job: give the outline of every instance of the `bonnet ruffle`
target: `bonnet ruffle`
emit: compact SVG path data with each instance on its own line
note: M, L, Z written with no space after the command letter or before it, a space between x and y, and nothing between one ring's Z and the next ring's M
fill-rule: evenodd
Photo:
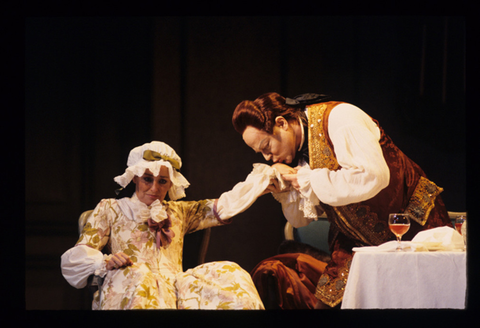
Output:
M157 141L153 141L137 147L131 150L127 162L127 167L124 174L114 178L114 181L124 188L130 183L134 176L142 177L147 169L151 171L154 176L158 175L162 166L168 167L169 177L172 182L172 186L168 192L170 199L175 200L185 197L185 190L190 184L178 170L180 169L182 164L181 159L171 147L165 143Z

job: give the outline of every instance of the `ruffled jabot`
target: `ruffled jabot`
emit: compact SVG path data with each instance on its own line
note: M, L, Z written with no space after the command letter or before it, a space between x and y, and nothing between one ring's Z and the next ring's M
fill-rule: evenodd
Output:
M172 225L172 221L166 210L166 204L157 199L149 206L139 200L135 192L131 198L127 197L117 200L117 202L121 210L124 214L128 218L138 223L147 223L150 230L156 233L156 243L158 248L169 245L175 235L175 233L170 229Z

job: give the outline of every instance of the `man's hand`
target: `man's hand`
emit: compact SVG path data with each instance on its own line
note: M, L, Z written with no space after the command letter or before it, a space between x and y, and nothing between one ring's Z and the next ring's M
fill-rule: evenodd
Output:
M271 166L276 169L281 175L283 180L290 183L293 188L297 190L300 188L297 178L297 172L299 168L300 167L293 168L285 164L279 163L275 164Z
M276 178L270 180L270 183L264 191L260 196L262 196L269 193L277 193L282 192L281 188L280 188L278 180Z
M286 174L296 174L297 170L296 168L293 168L285 164L281 163L277 163L272 165L272 168L275 168L281 175Z

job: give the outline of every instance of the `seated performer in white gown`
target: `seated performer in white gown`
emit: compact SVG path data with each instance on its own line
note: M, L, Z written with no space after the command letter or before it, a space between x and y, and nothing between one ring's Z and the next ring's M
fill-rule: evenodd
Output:
M77 288L85 287L89 276L94 274L105 278L99 291L95 292L92 309L112 309L265 309L249 274L235 263L227 261L206 263L182 273L183 240L186 234L210 227L223 225L231 222L231 217L245 210L261 195L269 192L271 178L275 178L275 171L265 165L256 165L244 182L240 182L230 191L224 193L217 199L209 199L198 201L176 201L184 196L189 183L180 172L181 160L174 150L165 143L154 141L135 148L130 152L125 173L113 179L124 188L132 181L135 185L135 192L132 196L119 199L103 199L96 207L87 222L75 246L65 252L61 258L62 274L71 285ZM104 254L100 251L108 244L111 254ZM170 201L163 200L168 192Z

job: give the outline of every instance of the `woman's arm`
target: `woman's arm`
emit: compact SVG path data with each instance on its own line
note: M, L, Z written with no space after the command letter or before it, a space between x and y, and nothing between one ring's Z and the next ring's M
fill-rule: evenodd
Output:
M267 193L276 189L275 185L278 186L277 173L270 166L263 164L254 164L253 170L247 177L245 181L237 183L230 191L225 192L217 199L211 199L195 202L172 202L171 205L176 207L176 212L187 220L187 228L186 233L188 233L214 226L227 224L232 222L231 218L246 210L255 202L257 198ZM182 210L180 206L184 207Z
M96 272L105 271L105 267L107 258L98 250L89 247L85 245L78 245L66 251L61 257L61 268L62 274L69 284L78 289L82 288L86 286L88 277Z
M107 242L110 234L110 227L108 217L108 208L111 208L111 202L115 200L102 200L96 207L87 222L75 246L66 251L61 257L61 267L62 273L65 278L73 287L80 288L85 287L88 277L93 274L104 276L107 269L106 265L112 256L102 254L101 250Z

